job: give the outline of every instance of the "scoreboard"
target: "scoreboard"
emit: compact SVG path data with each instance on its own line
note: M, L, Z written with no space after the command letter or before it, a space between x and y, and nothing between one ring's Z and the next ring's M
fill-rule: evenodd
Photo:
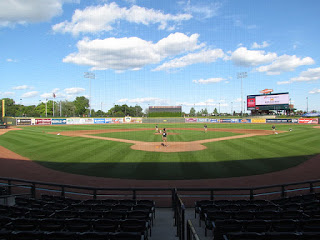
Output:
M289 102L290 100L288 91L284 93L263 94L257 95L248 95L247 98L247 110L288 110L289 108Z

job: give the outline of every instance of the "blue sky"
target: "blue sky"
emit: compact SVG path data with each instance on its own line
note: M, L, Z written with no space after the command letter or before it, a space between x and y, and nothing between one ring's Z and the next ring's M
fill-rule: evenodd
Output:
M215 107L222 112L240 111L241 101L241 80L236 77L239 72L247 72L247 77L243 79L242 96L244 102L247 95L256 94L266 88L279 92L289 92L292 103L300 110L315 110L320 111L320 71L319 18L320 1L316 0L303 1L299 0L286 1L266 0L223 0L219 1L207 0L121 0L117 1L101 0L6 0L0 2L0 65L1 77L0 98L13 98L16 102L26 105L36 104L47 99L52 99L52 93L56 94L55 100L73 100L77 96L91 96L91 105L93 109L106 111L116 104L139 105L145 108L155 105L182 105L183 110L188 113L192 106L199 110L207 107L210 113ZM84 72L94 72L95 79L84 78Z

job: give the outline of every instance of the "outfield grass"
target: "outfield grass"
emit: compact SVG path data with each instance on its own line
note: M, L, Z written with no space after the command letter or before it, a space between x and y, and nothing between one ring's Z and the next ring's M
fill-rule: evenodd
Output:
M276 135L260 136L216 142L206 143L207 149L202 151L174 153L167 153L138 151L130 149L131 144L94 139L47 134L46 132L72 131L77 130L127 128L154 128L155 124L124 124L122 125L93 125L25 127L20 131L12 131L0 136L0 145L5 147L46 167L61 171L79 174L106 177L137 179L201 179L243 176L255 174L261 174L281 170L298 165L312 156L320 153L320 130L308 125L276 125L278 130L288 131L291 127L293 131ZM271 130L271 124L208 124L208 128L239 128ZM203 124L159 124L159 128L191 128L198 127L202 130ZM175 135L180 137L186 134Z
M192 141L208 139L224 137L237 135L241 135L236 133L226 132L212 132L208 131L206 134L201 128L200 131L184 130L171 130L171 129L167 131L168 135L167 138L169 142L188 142ZM103 133L94 135L105 137L133 140L139 141L150 142L162 142L162 138L161 134L155 134L155 131L151 130L143 130L145 131L122 132Z

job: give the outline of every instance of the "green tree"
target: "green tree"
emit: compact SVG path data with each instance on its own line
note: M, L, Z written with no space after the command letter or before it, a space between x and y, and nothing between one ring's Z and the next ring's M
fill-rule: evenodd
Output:
M21 114L20 110L19 112L19 107L21 107L21 105L16 105L14 100L9 98L5 98L1 99L0 107L1 111L2 114L2 100L5 100L5 115L8 116L13 116L11 117L20 116L18 115L19 113Z
M132 116L138 117L142 117L143 115L143 111L142 113L143 109L142 110L141 106L136 105L134 108L134 113L136 113Z
M62 101L62 116L68 117L75 116L75 106L74 102L72 102L65 100L67 101Z
M214 113L215 116L219 115L218 110L217 112L217 108L215 108L213 113Z
M75 108L75 114L81 116L88 113L89 104L89 100L83 96L79 96L81 97L75 97L77 98L73 101Z
M194 107L191 107L189 115L192 116L196 116L196 112Z

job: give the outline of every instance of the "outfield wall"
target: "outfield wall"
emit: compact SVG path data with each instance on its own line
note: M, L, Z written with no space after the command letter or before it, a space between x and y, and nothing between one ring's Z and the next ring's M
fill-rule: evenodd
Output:
M277 119L273 118L272 119L250 118L245 118L241 119L237 118L223 119L201 118L140 118L126 117L124 118L17 118L15 119L10 117L10 121L6 121L7 125L27 126L34 125L79 125L102 124L111 124L146 123L156 124L171 123L231 123L255 123L262 124L266 123L273 124L284 123L288 124L292 123L297 124L319 124L320 122L318 118L281 119Z

